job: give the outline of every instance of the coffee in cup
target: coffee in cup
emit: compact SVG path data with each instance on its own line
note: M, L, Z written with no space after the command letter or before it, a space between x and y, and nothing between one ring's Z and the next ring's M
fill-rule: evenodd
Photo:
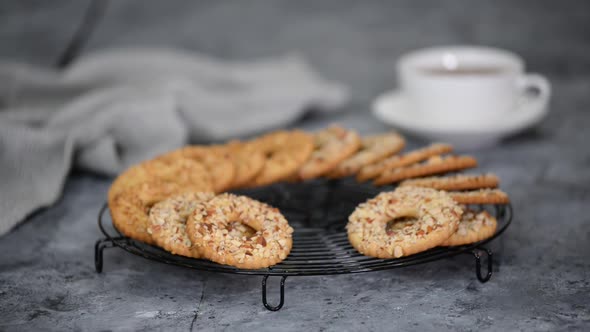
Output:
M397 67L400 86L413 111L425 121L433 122L440 127L462 129L473 127L479 127L499 121L506 121L507 117L516 116L517 107L524 97L532 91L539 103L546 103L550 94L550 84L545 78L537 74L524 74L524 62L519 56L507 51L487 47L457 46L424 49L409 53L401 58Z

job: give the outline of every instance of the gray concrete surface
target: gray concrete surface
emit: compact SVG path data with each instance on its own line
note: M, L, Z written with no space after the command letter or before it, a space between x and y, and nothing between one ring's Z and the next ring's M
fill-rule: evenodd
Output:
M260 278L198 272L147 261L116 249L106 250L104 274L94 272L93 245L100 234L94 221L112 179L76 173L71 178L59 203L30 217L14 231L0 239L0 330L14 331L53 330L190 330L200 331L217 330L418 330L422 331L463 330L499 331L512 330L587 330L590 325L590 148L590 97L590 45L582 32L588 29L590 10L587 2L498 2L474 5L469 1L414 3L271 2L156 2L122 1L114 3L88 49L135 44L162 44L187 47L225 58L248 58L297 50L309 59L324 75L352 85L354 101L342 114L332 117L309 116L296 126L315 128L336 120L367 133L386 129L369 115L368 102L377 94L395 85L393 67L396 57L407 49L434 44L473 42L510 48L525 55L531 69L550 75L555 89L550 115L537 128L506 140L501 146L474 153L481 161L481 169L495 172L503 179L502 186L512 197L516 218L506 234L491 245L497 256L493 280L483 285L474 278L472 258L465 256L405 269L344 276L287 278L285 307L279 312L267 312L260 303ZM0 55L48 64L58 53L64 36L84 7L77 1L42 2L2 2ZM276 295L278 280L272 280L270 296ZM423 143L412 139L412 146Z

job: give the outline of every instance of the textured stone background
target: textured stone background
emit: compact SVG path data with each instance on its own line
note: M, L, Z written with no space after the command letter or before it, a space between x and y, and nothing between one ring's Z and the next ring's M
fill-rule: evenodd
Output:
M105 273L98 275L93 270L93 243L100 235L94 220L112 179L74 173L59 204L32 216L12 233L0 238L0 330L188 330L193 322L193 330L398 330L582 330L590 327L590 210L588 206L590 195L590 97L590 1L509 1L479 2L467 1L247 1L124 1L112 1L87 50L129 45L162 45L183 47L230 59L248 59L291 52L301 53L325 76L342 81L353 87L353 102L343 113L332 118L312 116L296 125L311 129L336 120L366 133L385 130L368 112L370 99L395 85L393 65L401 53L418 47L447 44L474 43L508 48L525 56L529 69L549 75L555 88L549 117L535 129L506 140L501 146L476 153L484 170L496 171L513 200L516 218L506 234L492 245L499 258L492 281L482 285L474 278L472 258L466 256L400 270L348 276L320 277L294 277L287 279L285 308L275 313L266 311L260 303L260 278L201 273L155 263L112 249L105 252ZM86 1L1 1L0 6L0 56L47 65L54 63L85 10Z

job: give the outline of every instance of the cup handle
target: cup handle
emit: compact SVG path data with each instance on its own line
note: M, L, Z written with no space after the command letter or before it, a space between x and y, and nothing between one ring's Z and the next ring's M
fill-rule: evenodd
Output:
M519 103L521 107L518 107L522 112L529 113L528 116L534 118L542 116L545 112L551 93L551 86L548 80L542 75L533 73L529 74L526 74L521 77L518 83L518 88L520 92L520 98Z

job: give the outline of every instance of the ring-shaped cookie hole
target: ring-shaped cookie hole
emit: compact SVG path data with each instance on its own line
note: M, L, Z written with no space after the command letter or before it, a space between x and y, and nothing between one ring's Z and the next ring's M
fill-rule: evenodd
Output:
M234 221L228 223L225 228L228 230L228 235L234 238L239 239L249 239L255 235L257 231L251 227L245 224L240 221Z
M409 226L414 223L418 220L416 216L405 216L401 217L397 217L387 222L385 226L386 231L387 235L393 235L398 231L402 230L404 228Z

